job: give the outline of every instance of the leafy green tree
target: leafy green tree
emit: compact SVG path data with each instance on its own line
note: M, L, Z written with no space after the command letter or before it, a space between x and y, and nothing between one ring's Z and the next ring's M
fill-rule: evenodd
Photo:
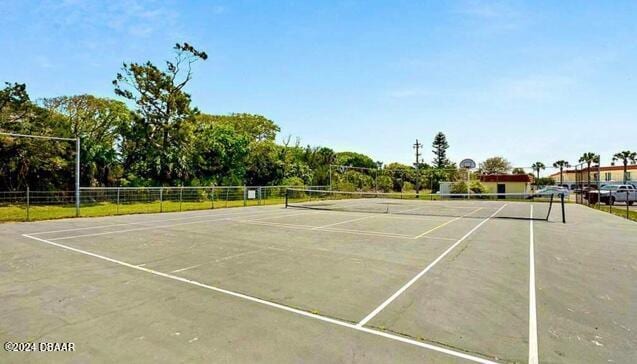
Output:
M592 163L599 163L600 161L600 156L596 154L591 152L587 152L582 155L579 159L580 164L581 163L586 163L587 167L587 186L591 187L590 186L591 177L591 173L590 171Z
M192 78L192 66L197 60L207 60L207 54L197 50L187 43L175 45L176 56L173 61L166 61L166 70L161 70L150 62L123 64L122 73L118 73L113 83L116 94L135 103L137 113L125 130L123 148L126 167L139 176L153 180L161 184L168 184L188 178L188 150L183 150L188 144L192 133L195 116L199 111L191 106L191 96L183 90Z
M64 141L57 141L4 136L0 136L0 190L23 190L27 188L46 190L55 188L60 189L72 188L73 182L71 170L74 153L74 146ZM65 130L57 117L47 110L31 102L25 84L13 83L5 83L6 87L0 91L0 131L24 134L56 136L68 136L68 130Z
M118 150L118 143L122 126L130 121L130 112L124 103L119 101L87 95L80 95L76 96L65 96L47 99L43 101L44 107L59 117L72 137L81 139L81 182L83 186L113 185L117 177L114 173L119 165Z
M210 122L231 125L237 133L244 135L251 141L259 142L262 141L275 141L276 135L280 130L279 126L272 121L263 116L254 114L242 113L234 113L229 115L216 115L202 114L197 118L205 120Z
M513 168L511 172L513 174L522 175L526 174L524 168L523 168L515 167L517 168Z
M306 146L303 158L304 162L313 170L313 178L311 184L316 185L328 185L330 177L330 165L334 164L336 159L336 154L332 149L325 147L316 147Z
M363 154L354 152L340 152L336 154L335 158L336 160L336 164L341 165L355 167L371 168L373 169L377 168L375 161L371 158Z
M485 174L504 174L509 172L512 168L510 162L504 158L499 156L495 156L487 159L483 162L479 164L479 169L480 173Z
M433 166L436 168L443 168L447 167L450 163L446 155L446 151L449 147L445 134L439 131L434 138L432 145L433 149L433 152L435 156L433 160Z
M570 166L569 162L564 160L559 160L553 163L553 165L554 168L559 168L560 174L560 185L564 184L563 183L563 172L564 168L569 168Z
M382 192L391 192L393 189L394 185L392 180L390 176L385 175L381 175L376 178L377 189Z
M635 164L637 159L637 152L633 152L629 150L625 150L627 151L622 151L615 154L612 158L613 162L618 161L622 161L623 165L623 180L625 184L627 180L628 171L627 173L627 166L630 162L631 164Z
M271 141L265 140L266 141L253 142L249 144L249 149L246 161L246 184L251 185L277 185L284 178L285 162L279 158L281 146L278 145Z
M245 136L237 133L231 125L220 125L208 123L199 123L195 129L192 148L190 148L191 152L191 169L192 173L200 182L207 185L212 184L220 185L235 184L242 184L244 179L245 173L246 159L248 152L248 141Z
M15 122L19 122L27 116L29 112L31 104L30 98L26 90L26 85L24 84L5 82L5 88L0 91L0 117L4 127L9 127L9 124Z

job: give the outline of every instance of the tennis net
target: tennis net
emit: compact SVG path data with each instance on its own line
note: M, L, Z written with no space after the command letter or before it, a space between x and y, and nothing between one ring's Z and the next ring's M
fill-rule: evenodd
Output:
M414 215L459 217L468 218L493 218L549 221L558 220L565 222L564 196L549 194L513 193L452 194L381 193L371 192L355 192L297 189L286 189L286 207L348 212L357 212Z

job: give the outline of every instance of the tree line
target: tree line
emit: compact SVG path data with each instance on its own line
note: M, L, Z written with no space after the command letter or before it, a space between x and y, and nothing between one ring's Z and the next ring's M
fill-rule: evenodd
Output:
M223 115L208 114L193 106L190 94L185 90L193 77L192 67L208 58L207 54L185 43L174 45L174 57L161 68L152 63L124 63L112 82L114 93L119 99L100 97L87 94L31 100L25 84L6 82L0 93L0 131L24 134L79 138L81 142L80 176L82 186L182 186L235 185L324 185L332 183L334 189L351 190L379 189L387 191L426 189L436 192L440 181L453 181L461 178L458 167L446 157L449 145L444 134L438 132L432 143L433 158L430 164L420 160L411 165L396 163L384 164L365 155L351 151L337 152L329 147L302 145L300 140L289 137L278 140L280 129L275 122L262 115L246 113ZM0 135L0 190L23 190L27 188L42 190L72 189L75 145L69 142L21 138ZM511 169L510 163L501 157L492 157L481 163L478 173L508 173ZM352 167L344 170L331 168L331 164Z
M366 179L363 173L350 171L346 174L336 170L331 177L330 165L342 165L377 169L380 164L368 156L354 152L336 152L329 147L302 145L299 139L286 138L278 142L279 125L262 115L243 113L213 115L201 111L192 104L191 95L185 91L192 78L195 64L206 60L209 56L186 42L174 46L175 56L161 68L152 63L124 63L112 82L116 99L85 94L32 100L25 84L5 82L4 88L0 90L0 131L24 134L77 138L81 140L80 176L82 186L146 186L255 185L327 185L330 181L345 188L363 188L344 181ZM23 190L28 187L39 190L72 189L75 145L65 141L31 139L0 135L0 190ZM409 172L414 166L396 166ZM394 178L391 185L404 183ZM441 164L449 163L443 155Z

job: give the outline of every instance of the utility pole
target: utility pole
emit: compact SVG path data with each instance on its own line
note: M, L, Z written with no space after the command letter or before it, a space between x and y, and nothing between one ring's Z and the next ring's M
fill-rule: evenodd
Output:
M421 155L420 150L423 146L416 138L416 143L412 146L415 150L415 155L416 159L414 165L416 169L416 184L415 182L416 194L418 198L420 186L420 174L419 176L420 158Z

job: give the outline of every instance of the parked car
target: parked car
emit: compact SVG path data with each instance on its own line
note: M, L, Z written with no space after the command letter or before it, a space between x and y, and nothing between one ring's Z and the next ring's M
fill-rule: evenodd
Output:
M561 186L547 186L537 190L534 194L534 196L545 196L552 195L559 196L557 195L563 194L565 198L568 198L569 194L569 189Z
M637 190L632 184L610 184L602 186L599 190L592 190L588 192L587 196L589 203L597 203L598 201L609 205L615 204L617 202L626 203L629 205L633 205L636 200L637 202Z

